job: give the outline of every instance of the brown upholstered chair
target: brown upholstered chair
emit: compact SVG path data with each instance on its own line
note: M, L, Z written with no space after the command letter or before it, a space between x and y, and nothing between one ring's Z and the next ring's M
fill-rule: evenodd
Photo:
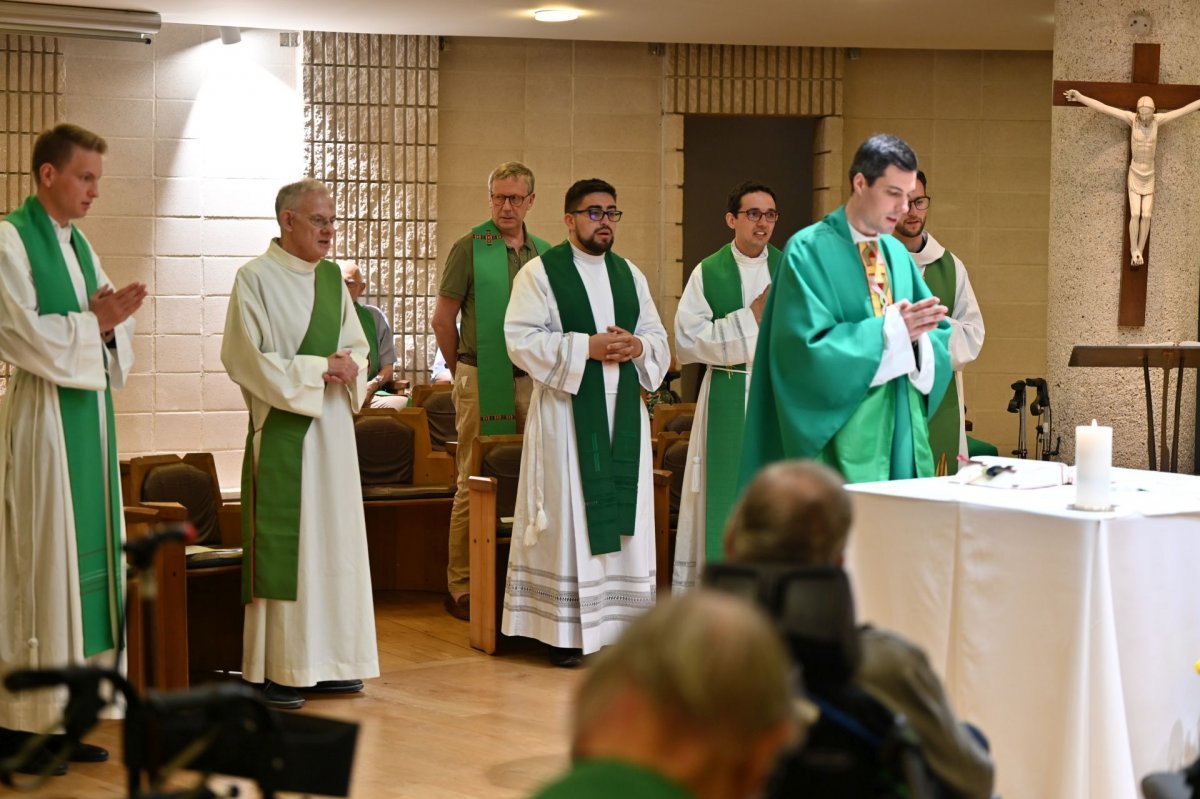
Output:
M692 423L696 408L696 403L675 403L677 404L660 405L656 407L654 416L651 420L651 433L652 439L657 437L661 432L674 432L681 433L691 429Z
M432 446L435 451L445 451L447 441L457 441L456 415L452 397L452 384L427 384L414 387L410 406L415 407L424 407L427 413Z
M375 589L444 590L448 547L449 521L455 487L453 461L449 454L432 450L426 412L423 408L365 409L355 416L355 430L371 567L372 584Z
M659 583L661 588L664 578L669 591L673 567L679 511L683 488L690 432L662 432L657 439L655 454L655 468L668 475L666 490L666 514L667 522L665 538L667 542L665 550L666 563L665 568L660 560Z
M171 618L186 632L188 643L185 649L190 683L204 682L215 672L240 672L242 659L242 632L244 612L241 602L241 536L240 503L227 503L222 498L214 460L211 453L190 453L181 457L177 455L142 456L130 460L126 501L170 515L167 508L183 506L182 517L196 526L199 544L219 550L215 553L195 553L188 556L183 607L172 608L164 601L158 618Z
M509 553L522 447L522 435L480 436L472 452L473 466L469 480L470 494L470 576L471 612L469 638L471 646L492 655L496 650Z
M518 435L481 436L474 446L472 475L469 479L470 497L470 572L471 612L469 638L471 646L488 654L495 654L499 635L504 587L507 574L521 457L522 436ZM654 490L656 558L660 565L667 554L667 473L654 471ZM658 590L670 590L670 568L664 573L660 566L657 578Z

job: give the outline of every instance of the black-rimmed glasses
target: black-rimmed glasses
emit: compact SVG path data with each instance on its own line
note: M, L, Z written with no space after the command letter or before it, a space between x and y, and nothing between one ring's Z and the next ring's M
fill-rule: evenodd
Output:
M753 222L757 222L764 219L768 222L773 223L779 219L780 214L775 210L770 210L764 211L755 208L742 211L735 212L735 216L744 214L749 221Z
M931 202L931 197L927 196L920 196L915 198L910 199L909 202L910 207L920 210L927 210Z
M606 217L613 222L619 222L623 215L623 212L617 209L604 209L598 206L591 206L587 208L570 212L577 215L581 214L587 216L589 220L598 222Z

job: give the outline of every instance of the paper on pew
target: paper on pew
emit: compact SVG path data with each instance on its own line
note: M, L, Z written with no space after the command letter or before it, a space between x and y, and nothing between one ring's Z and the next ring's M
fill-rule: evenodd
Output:
M949 479L955 482L967 485L1009 489L1031 489L1044 488L1068 484L1070 480L1070 468L1063 464L1049 461L1016 459L992 456L981 456L972 459L973 463L961 464L958 473ZM987 467L1006 466L1011 468L989 477L986 473Z

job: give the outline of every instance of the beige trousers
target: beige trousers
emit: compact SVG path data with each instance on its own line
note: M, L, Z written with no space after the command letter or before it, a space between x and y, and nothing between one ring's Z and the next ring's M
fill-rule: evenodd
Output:
M458 444L456 456L457 486L450 523L449 538L449 559L447 573L448 590L453 593L467 592L469 588L469 482L474 444L480 433L480 416L477 367L459 362L456 367L451 398L455 404ZM532 379L527 376L514 379L517 432L523 432L532 390Z

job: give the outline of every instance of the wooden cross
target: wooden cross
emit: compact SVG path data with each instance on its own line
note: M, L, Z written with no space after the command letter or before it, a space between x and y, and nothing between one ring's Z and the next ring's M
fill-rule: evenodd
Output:
M1200 98L1200 85L1168 84L1158 83L1161 44L1135 43L1134 48L1132 79L1129 83L1054 81L1053 105L1084 107L1067 101L1064 96L1065 90L1073 88L1086 95L1114 107L1135 110L1137 101L1142 95L1154 98L1157 112L1181 107ZM1144 264L1138 267L1131 264L1127 199L1126 216L1121 225L1124 232L1118 315L1118 324L1122 326L1144 326L1145 312L1150 243L1148 238L1143 252Z

